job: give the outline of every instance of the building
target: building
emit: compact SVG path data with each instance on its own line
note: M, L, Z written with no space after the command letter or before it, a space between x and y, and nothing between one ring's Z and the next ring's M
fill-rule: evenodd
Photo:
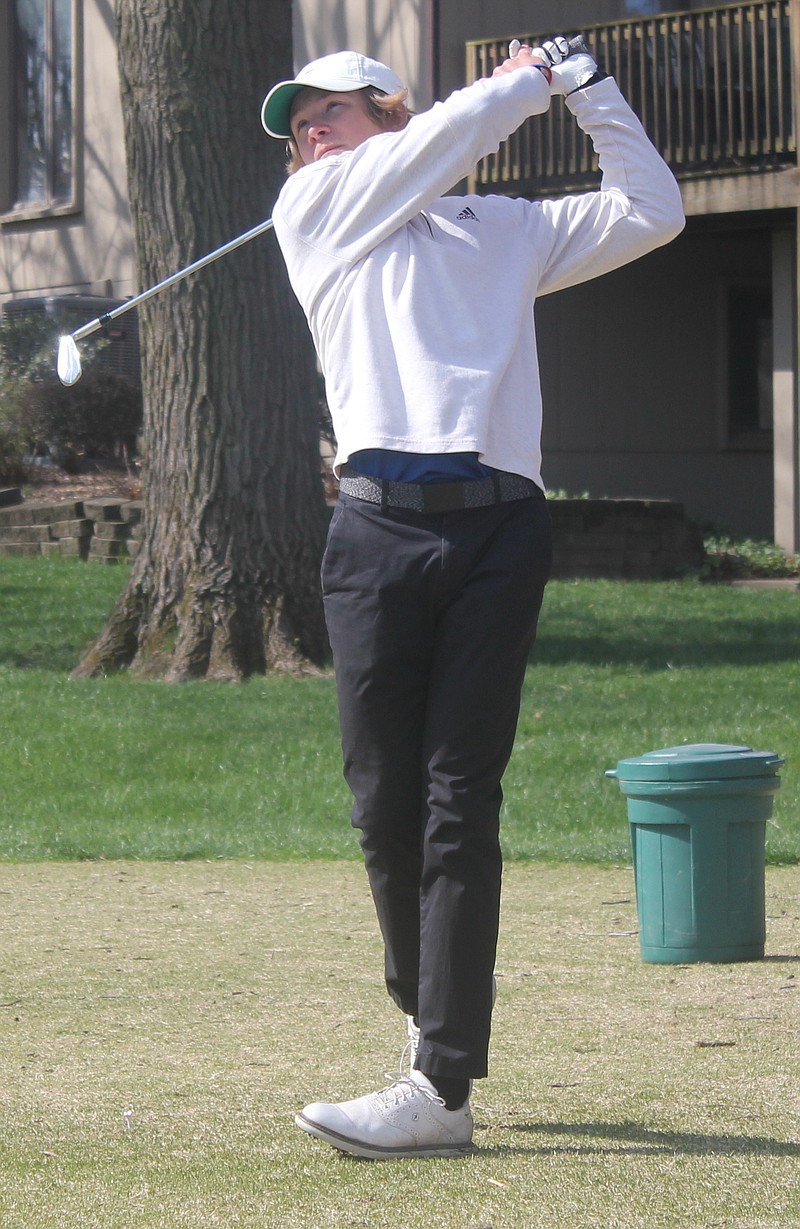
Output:
M798 210L800 191L796 141L800 47L800 0L674 7L654 0L424 0L344 0L339 6L296 0L295 55L297 63L349 45L390 62L410 85L411 104L418 110L493 66L511 37L580 28L603 65L615 75L678 176L688 217L686 232L669 247L609 276L541 301L537 309L545 403L545 478L550 488L596 496L666 498L682 502L691 516L741 536L772 538L792 553L800 550L800 459L798 441ZM120 299L135 293L134 251L127 197L111 0L0 0L0 227L0 301L77 293ZM589 152L557 102L546 119L533 121L477 170L470 188L477 192L550 194L591 188L598 178Z

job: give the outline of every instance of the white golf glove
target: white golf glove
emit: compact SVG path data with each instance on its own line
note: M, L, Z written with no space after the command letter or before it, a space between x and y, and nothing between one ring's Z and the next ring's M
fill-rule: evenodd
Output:
M550 89L552 94L566 96L585 86L598 75L598 64L588 52L577 51L570 54L570 42L563 36L555 36L532 50L544 56L551 73Z

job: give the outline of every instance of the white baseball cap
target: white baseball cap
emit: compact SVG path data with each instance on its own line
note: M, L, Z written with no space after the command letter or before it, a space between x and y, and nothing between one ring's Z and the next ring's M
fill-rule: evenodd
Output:
M314 60L301 69L293 80L277 83L267 94L261 107L261 124L270 136L285 139L291 136L290 112L293 99L302 89L310 87L330 92L350 92L372 86L386 94L393 94L405 88L399 77L386 65L354 51L343 51Z

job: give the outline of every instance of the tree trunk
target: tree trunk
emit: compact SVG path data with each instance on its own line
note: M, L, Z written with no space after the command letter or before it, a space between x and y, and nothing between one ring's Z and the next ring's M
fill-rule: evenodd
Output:
M319 388L308 329L291 292L274 236L268 232L149 301L140 309L145 416L143 540L126 588L98 640L75 670L84 677L127 666L137 674L175 680L200 676L236 680L273 669L301 670L322 662L328 652L317 577L326 521L319 460ZM291 75L291 0L115 0L130 194L142 287L150 286L267 218L283 180L283 148L260 129L259 104L271 82Z

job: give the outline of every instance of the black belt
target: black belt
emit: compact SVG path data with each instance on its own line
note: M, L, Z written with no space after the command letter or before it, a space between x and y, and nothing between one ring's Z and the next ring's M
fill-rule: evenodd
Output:
M428 513L442 513L472 508L484 507L533 497L539 489L533 481L516 474L497 472L493 477L457 482L436 482L420 484L378 479L362 475L345 465L341 471L339 490L345 494L377 505Z

